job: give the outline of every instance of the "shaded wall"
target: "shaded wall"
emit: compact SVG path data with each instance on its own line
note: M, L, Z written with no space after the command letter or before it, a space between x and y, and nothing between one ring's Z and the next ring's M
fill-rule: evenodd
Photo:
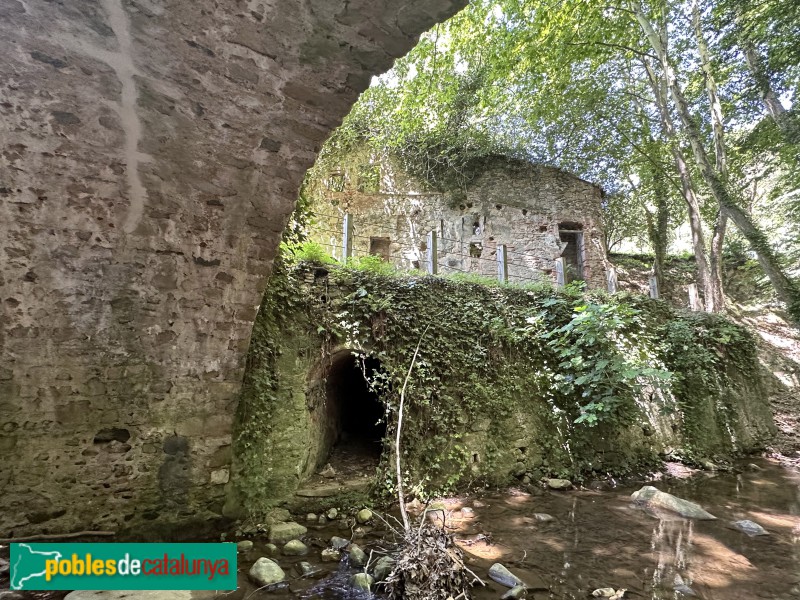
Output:
M119 529L218 517L222 506L222 489L229 476L231 425L253 321L282 231L296 199L299 183L328 133L341 119L372 77L413 46L420 32L458 10L461 0L374 2L207 0L83 0L79 2L1 0L0 9L0 300L2 307L0 378L1 532L16 534L89 528ZM127 430L127 440L103 440L102 430Z

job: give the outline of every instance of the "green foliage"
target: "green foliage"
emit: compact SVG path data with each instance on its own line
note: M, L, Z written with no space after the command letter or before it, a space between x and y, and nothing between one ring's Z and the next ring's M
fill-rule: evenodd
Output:
M380 257L375 255L365 255L358 257L351 257L347 262L347 267L353 269L370 273L386 275L391 275L398 272L394 264L386 261Z
M728 363L745 370L744 361L752 360L746 334L727 321L701 314L683 315L661 303L630 296L583 291L577 284L558 291L549 286L526 288L385 273L369 260L367 268L333 268L319 285L325 292L307 287L309 267L279 268L271 282L256 324L241 403L236 452L242 452L240 482L247 502L254 507L296 484L296 465L283 472L278 467L287 450L270 445L270 432L287 427L281 412L296 399L296 385L335 348L347 347L359 356L377 359L381 366L371 382L385 404L390 440L401 388L417 343L424 332L421 351L407 387L408 410L401 449L407 490L420 497L453 491L465 486L503 484L515 461L534 473L573 477L592 471L622 474L644 468L656 459L645 449L625 449L627 431L647 422L639 404L646 400L664 410L686 414L687 447L716 447L724 443L702 431L702 419L711 417L698 407L709 406L703 394L724 406ZM392 443L387 442L376 485L378 493L391 494L394 489ZM520 437L536 453L512 455ZM300 338L308 341L311 353L297 349ZM473 455L476 436L480 439L481 456ZM680 370L690 375L669 375Z
M311 241L305 241L295 245L284 244L283 249L284 255L289 255L293 261L304 261L322 264L333 264L337 262L321 244Z

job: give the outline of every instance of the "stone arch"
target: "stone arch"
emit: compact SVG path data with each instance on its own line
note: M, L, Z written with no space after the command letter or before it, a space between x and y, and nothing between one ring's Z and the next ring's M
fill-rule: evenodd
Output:
M213 519L220 514L229 468L232 419L254 318L275 253L303 176L330 130L338 125L368 81L412 47L421 32L460 9L465 0L248 1L98 0L76 3L6 0L0 8L0 141L0 239L9 241L0 251L0 297L6 318L0 330L0 403L3 461L0 480L5 486L0 529L17 534L92 528L132 528L141 524ZM172 441L181 438L188 483L179 503L168 494ZM113 427L131 432L126 443L93 444L96 433Z

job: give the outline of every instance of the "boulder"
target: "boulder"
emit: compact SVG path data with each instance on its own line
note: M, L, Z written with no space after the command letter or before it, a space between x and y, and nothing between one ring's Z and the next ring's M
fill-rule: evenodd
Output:
M385 580L393 570L396 563L392 557L388 556L384 556L378 560L374 567L373 574L375 581L380 582Z
M251 568L249 572L249 576L257 585L262 586L270 585L284 581L285 577L285 573L277 563L266 557L260 557Z
M366 565L368 559L366 554L358 545L354 544L350 544L348 551L349 560L351 565L355 567L362 567Z
M374 582L373 578L369 575L365 573L357 573L352 577L351 582L352 585L355 589L367 592L371 590L372 585Z
M289 556L305 556L308 552L308 547L304 543L299 540L291 540L285 544L282 550L282 554Z
M271 525L269 532L269 541L273 543L280 544L285 543L291 540L299 538L307 533L307 528L295 522L281 522Z
M667 493L663 492L652 486L644 486L639 490L630 495L635 503L641 505L673 512L685 518L701 520L714 520L717 518L710 514L697 504L677 497Z
M372 510L364 508L358 512L356 518L359 524L365 524L371 521L373 517Z
M553 478L554 479L547 479L546 484L549 489L556 490L566 490L572 488L572 483L570 480Z
M504 594L501 596L501 600L517 600L521 599L525 597L527 592L525 586L519 585L510 589Z
M499 563L495 563L490 568L488 573L490 578L496 582L507 587L512 588L519 586L524 586L524 584L518 577L514 575L503 565Z
M765 535L769 535L769 532L765 530L762 526L750 520L739 520L731 523L731 526L735 529L742 532L751 537Z
M328 548L321 550L321 560L324 562L339 562L341 558L341 554L339 550Z

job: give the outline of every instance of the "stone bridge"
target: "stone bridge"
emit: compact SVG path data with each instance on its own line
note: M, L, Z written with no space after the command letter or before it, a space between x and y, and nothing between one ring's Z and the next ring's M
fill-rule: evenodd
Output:
M212 519L221 513L230 460L231 427L252 326L278 244L303 176L330 130L337 126L368 82L413 46L421 32L460 9L465 0L80 0L0 0L0 315L0 489L0 537L41 531L62 532L86 527L135 530L145 523L165 524Z

